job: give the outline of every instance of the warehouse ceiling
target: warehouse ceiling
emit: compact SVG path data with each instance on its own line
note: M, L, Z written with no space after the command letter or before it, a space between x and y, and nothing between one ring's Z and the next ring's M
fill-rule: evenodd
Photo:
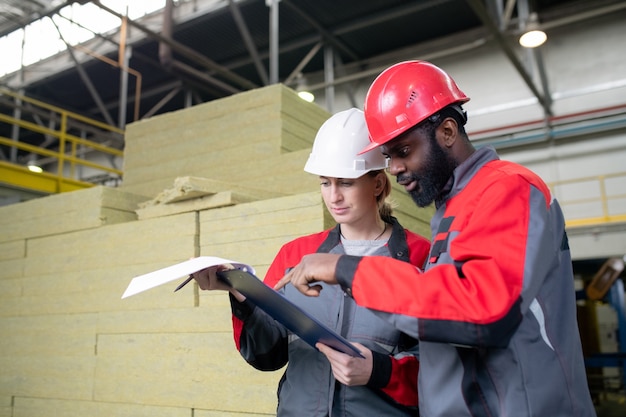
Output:
M581 24L594 18L626 9L625 0L254 0L181 0L173 2L171 32L165 10L127 24L128 44L124 44L121 30L97 37L96 41L67 51L16 73L0 78L0 86L19 91L27 96L115 126L123 126L136 120L224 97L278 81L295 88L304 81L315 94L335 86L350 87L352 83L367 82L402 56L431 59L463 53L465 46L489 41L497 43L549 115L550 109L544 89L529 79L517 57L522 55L516 41L530 13L536 13L541 27L546 30ZM43 18L57 15L63 8L76 3L91 3L84 0L0 0L0 38ZM32 135L23 128L14 139L15 130L5 123L0 123L0 136L43 148L56 148L59 144L44 135ZM46 194L2 185L0 177L0 205L18 202ZM0 94L0 113L17 115L44 126L43 114L28 115L26 106L11 109L10 99ZM0 160L26 165L30 153L0 145ZM128 77L126 87L118 63L122 50L127 54ZM589 274L595 272L605 259L590 264ZM117 13L94 0L90 2L112 14ZM213 3L207 11L200 6L206 3ZM332 58L332 72L328 69L329 54ZM122 140L109 145L124 147ZM577 264L580 271L586 264Z
M542 104L543 92L527 75L517 57L515 42L531 13L536 13L543 28L551 28L571 24L624 8L624 0L430 0L414 1L392 0L214 0L211 12L199 13L194 0L171 2L171 12L166 8L152 17L151 24L128 20L126 32L142 36L131 44L125 45L119 32L99 37L98 44L107 46L108 53L85 60L85 50L75 47L62 54L71 65L55 66L55 59L40 63L35 78L22 77L19 87L25 95L116 126L123 126L136 120L278 82L297 88L303 81L315 92L336 85L372 78L393 61L398 51L409 51L411 56L423 58L452 55L464 45L486 39L495 40ZM52 16L65 6L86 1L3 0L0 6L0 35L7 34L44 16ZM111 64L119 61L123 49L129 58L127 64L132 73L125 86L119 67ZM0 80L0 84L16 89L16 74ZM96 1L91 2L111 14L117 13ZM137 85L134 74L140 74L141 84Z

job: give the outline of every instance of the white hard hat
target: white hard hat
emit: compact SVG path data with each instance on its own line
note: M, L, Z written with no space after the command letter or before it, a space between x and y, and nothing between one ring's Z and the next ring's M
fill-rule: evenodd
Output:
M313 145L312 151L304 168L306 172L321 176L337 178L357 178L370 171L383 169L387 167L387 160L378 149L358 155L361 150L370 143L363 111L355 108L351 109L336 113L325 122L318 131Z

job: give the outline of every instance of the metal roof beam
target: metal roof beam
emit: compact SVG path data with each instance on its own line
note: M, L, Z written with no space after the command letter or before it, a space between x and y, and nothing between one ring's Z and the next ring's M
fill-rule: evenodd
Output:
M76 69L80 77L83 81L90 94L107 123L112 126L116 126L113 119L107 110L96 88L81 64L74 54L74 47L70 43L66 41L57 24L51 19L58 33L61 40L66 44L68 53L76 65Z
M356 60L360 59L358 55L350 48L348 47L329 31L326 29L314 19L307 14L289 1L287 0L282 0L282 2L293 10L303 18L321 34L323 38L327 40L331 45L349 55L351 59Z
M259 87L249 80L238 75L205 56L190 48L168 37L165 37L130 19L126 21L132 26L140 30L150 37L166 44L180 54L202 66L217 73L231 82L245 89L253 89ZM94 4L122 20L124 16L107 7L97 0L93 0Z
M492 35L510 61L529 88L536 97L547 115L552 115L552 114L549 102L539 90L526 70L518 58L512 47L500 31L489 14L481 0L467 0L468 3Z
M249 32L248 27L242 15L238 6L234 0L229 0L229 5L231 13L247 48L257 70L259 76L265 85L269 85L269 80L267 72L260 59L258 51Z
M545 65L541 51L539 48L525 49L529 65L534 65L537 70L542 88L543 94L545 101L544 110L547 117L552 116L552 100L547 77ZM531 14L530 8L528 0L518 0L517 4L519 20L519 28L522 32L526 30Z
M307 54L298 64L290 74L283 82L287 85L290 85L301 73L304 68L310 61L318 52L322 46L322 42L317 42L313 47Z

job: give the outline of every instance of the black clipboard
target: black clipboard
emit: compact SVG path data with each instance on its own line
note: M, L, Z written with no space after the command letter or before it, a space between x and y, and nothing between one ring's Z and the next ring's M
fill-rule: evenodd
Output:
M253 303L313 347L320 342L348 355L355 357L363 357L359 350L347 340L325 325L309 315L305 311L265 284L254 275L246 271L238 269L217 271L218 278L243 294Z

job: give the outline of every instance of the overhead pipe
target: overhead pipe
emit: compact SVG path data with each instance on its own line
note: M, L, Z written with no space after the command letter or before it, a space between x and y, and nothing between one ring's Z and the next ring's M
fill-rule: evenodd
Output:
M325 94L327 110L332 114L334 112L335 90L333 83L334 77L334 48L330 45L326 45L324 48L324 78L328 86L325 89Z
M270 9L270 13L269 56L269 62L270 76L269 80L270 84L276 84L279 80L279 34L279 4L280 0L266 0L266 4Z
M568 119L577 118L581 121L589 119L587 116L610 113L615 114L626 113L626 104L610 106L595 109L577 112L556 116L551 116L550 118L551 122L561 122ZM537 119L539 120L534 120L485 129L472 132L472 135L478 135L500 131L514 129L518 129L542 123L544 119Z
M347 83L377 76L389 66L388 64L371 67L363 63L360 67L370 67L364 70L333 79L332 83L324 82L309 85L309 90L313 91L323 89L330 85L336 86ZM469 43L460 45L441 51L428 54L421 54L420 59L428 61L433 60L455 54L469 51L484 45L485 42L482 38Z
M61 40L66 44L68 53L75 64L80 77L83 81L91 96L107 123L112 126L116 126L113 119L107 110L96 88L81 64L76 57L73 51L74 47L67 41L65 39L60 29L53 19L50 19L58 32Z
M164 37L172 39L173 29L173 0L166 0L163 10L162 28L161 32ZM173 57L172 56L172 47L167 43L163 42L159 42L158 52L159 60L162 65L165 69L170 70L172 66ZM125 15L124 20L128 19Z
M328 31L314 19L307 14L288 0L282 0L283 2L298 14L319 32L326 41L331 44L336 48L340 50L349 55L349 57L358 62L359 57L352 49L347 46Z
M356 29L387 21L397 16L423 10L450 0L434 0L432 1L411 3L404 6L392 9L384 13L378 14L338 28L331 32L334 36L346 33ZM586 12L581 12L565 17L558 17L549 21L542 22L542 28L550 29L620 11L626 8L626 1L618 4L603 7ZM419 55L420 59L432 60L471 50L484 45L487 41L483 36L467 43L453 46L448 46L435 52L424 53L421 49L413 48L410 55ZM375 76L384 70L388 65L380 67L372 68L369 60L361 60L353 66L360 68L369 68L347 76L338 77L332 82L335 86ZM320 42L321 34L280 44L280 54ZM516 0L506 0L505 18L508 23ZM250 59L241 59L231 62L230 68L238 67L250 64ZM308 85L311 91L324 89L327 85L325 82ZM467 32L461 35L465 38L476 36ZM263 53L261 58L267 58L269 54Z
M490 145L496 147L509 147L542 143L551 139L565 138L605 131L619 129L626 129L626 104L624 104L555 116L548 118L549 126L545 126L546 119L540 119L470 132L468 134L478 146ZM608 121L592 121L594 116L596 120L604 116L608 117L621 115L623 117ZM585 123L581 126L571 127L575 123ZM499 139L507 136L509 139Z
M108 64L115 68L119 68L124 74L132 74L135 78L135 96L134 117L134 121L139 120L140 102L141 93L142 77L141 73L133 69L128 66L128 60L120 67L119 61L115 61L107 57L107 56L96 53L78 44L73 46L73 48L91 56L96 59ZM120 90L125 92L123 95L126 102L128 101L127 94L127 87ZM120 119L120 123L118 127L123 129L126 123L125 122L125 117L123 125L121 116ZM119 108L126 107L126 103L124 106L120 105ZM109 107L105 105L105 108L109 109Z
M120 129L124 129L126 125L127 99L128 93L128 71L121 71L120 76L120 87L119 91L120 103L118 111L118 126ZM126 18L122 22L120 29L120 48L118 58L118 65L122 68L128 68L130 59L132 54L132 48L126 48L126 41L127 27Z
M209 83L223 91L234 94L242 91L203 72L173 58L172 48L170 44L165 42L159 42L159 60L164 69L169 72L174 73L178 71ZM163 11L162 34L165 38L173 39L173 0L167 0Z
M203 55L192 49L176 41L170 37L163 36L128 18L128 24L140 30L148 36L171 47L174 51L180 54L202 66L218 74L242 88L247 89L254 89L259 87L256 84L245 78L240 76ZM104 5L98 0L92 0L93 3L102 9L122 20L122 15Z
M572 127L559 127L552 126L543 128L540 132L523 134L510 134L508 139L494 140L486 140L477 142L475 147L490 146L499 149L530 145L542 144L549 140L564 139L594 133L626 128L626 118L620 120L598 123L589 123L584 126Z
M123 17L120 29L120 41L119 43L111 38L93 30L72 19L62 15L58 14L56 16L62 18L84 30L91 32L94 37L110 43L116 46L118 50L118 60L116 62L101 54L98 54L79 44L74 45L74 49L80 50L85 53L110 65L121 70L125 74L121 74L121 85L127 82L127 74L132 74L135 78L134 121L139 120L140 107L142 75L137 71L129 67L129 61L131 53L136 58L142 59L153 66L161 66L154 60L132 50L132 47L126 45L128 20L126 16ZM127 87L120 88L120 98L118 101L118 113L119 121L118 125L123 128L126 124L125 113L129 99L127 95ZM93 113L96 109L86 109L87 113ZM110 109L114 107L106 104L105 108Z

